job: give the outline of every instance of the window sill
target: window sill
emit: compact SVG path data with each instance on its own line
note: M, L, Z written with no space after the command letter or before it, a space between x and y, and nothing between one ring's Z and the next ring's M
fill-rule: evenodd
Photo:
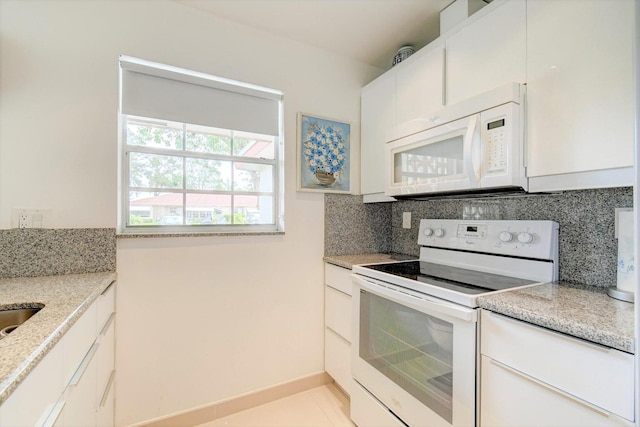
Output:
M181 233L137 233L123 233L116 236L119 239L154 238L169 238L200 237L224 237L247 236L264 236L271 235L275 236L280 235L285 235L285 231L258 231L254 232L203 232Z

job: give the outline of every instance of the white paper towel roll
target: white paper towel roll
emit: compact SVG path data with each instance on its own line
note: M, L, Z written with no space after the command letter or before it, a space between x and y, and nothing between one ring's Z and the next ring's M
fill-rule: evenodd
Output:
M629 292L636 293L635 269L634 248L634 215L633 211L623 211L619 212L618 223L618 257L617 280L617 289Z

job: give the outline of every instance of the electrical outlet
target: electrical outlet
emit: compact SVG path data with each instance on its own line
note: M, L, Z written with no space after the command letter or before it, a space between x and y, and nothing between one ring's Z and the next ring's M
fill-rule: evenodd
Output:
M411 227L411 212L403 212L402 219L402 227L405 229L410 229Z
M43 209L12 208L12 228L43 228L46 221L47 221L51 210Z

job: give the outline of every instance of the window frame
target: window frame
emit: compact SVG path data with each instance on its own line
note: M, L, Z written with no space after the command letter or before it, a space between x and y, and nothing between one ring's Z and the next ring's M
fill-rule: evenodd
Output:
M155 147L127 143L127 126L129 117L142 117L123 113L120 107L118 113L118 156L119 162L118 181L118 235L162 236L173 235L179 236L190 235L234 234L280 234L284 232L284 152L283 129L283 100L279 99L278 123L279 135L269 135L273 140L274 159L238 156L231 150L230 154L216 154L187 150L186 136L189 126L201 124L172 121L182 124L182 149ZM189 194L230 195L232 200L230 208L232 217L234 214L233 195L268 196L272 197L272 213L273 223L267 224L192 224L170 225L162 224L144 225L130 224L130 215L131 211L130 196L131 191L170 193L181 194L183 203L181 207L183 222L188 220L188 206L186 202ZM233 189L233 178L230 190L192 190L187 188L187 171L184 166L188 158L271 165L272 171L273 191L242 191ZM129 157L133 152L176 157L182 159L182 184L180 188L164 188L132 186L130 180L131 176ZM164 119L150 117L149 120L168 121ZM241 89L244 83L238 82ZM241 129L234 131L244 133ZM233 138L230 144L233 148ZM233 177L234 169L230 171Z

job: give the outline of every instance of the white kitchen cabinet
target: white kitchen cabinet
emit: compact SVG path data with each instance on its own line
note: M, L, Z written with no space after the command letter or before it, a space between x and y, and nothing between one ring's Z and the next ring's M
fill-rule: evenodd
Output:
M446 104L451 105L509 83L526 83L526 54L527 28L526 24L527 4L525 0L495 0L470 17L459 31L446 38Z
M83 314L0 407L0 425L9 427L14 426L76 426L113 425L113 394L111 390L113 382L115 331L114 327L115 291L114 282Z
M384 196L385 172L386 167L384 150L385 146L385 135L388 129L396 124L396 72L392 69L364 87L361 94L361 191L366 202L389 201L395 200Z
M9 397L0 407L0 426L41 426L49 416L56 406L58 399L64 387L62 376L62 368L64 355L62 346L58 344L52 348Z
M401 124L414 119L424 117L431 113L440 109L444 106L443 101L444 44L440 41L433 43L422 49L395 67L396 77L396 123Z
M632 185L632 169L634 156L633 37L634 0L593 0L581 2L578 8L574 0L555 0L551 1L529 1L527 5L527 46L528 174L532 191L561 190L595 187Z
M481 390L480 427L559 426L632 426L634 417L634 359L632 355L483 310L481 316Z
M346 393L350 395L352 382L351 371L351 356L350 352L351 340L351 270L326 263L325 268L325 370Z

